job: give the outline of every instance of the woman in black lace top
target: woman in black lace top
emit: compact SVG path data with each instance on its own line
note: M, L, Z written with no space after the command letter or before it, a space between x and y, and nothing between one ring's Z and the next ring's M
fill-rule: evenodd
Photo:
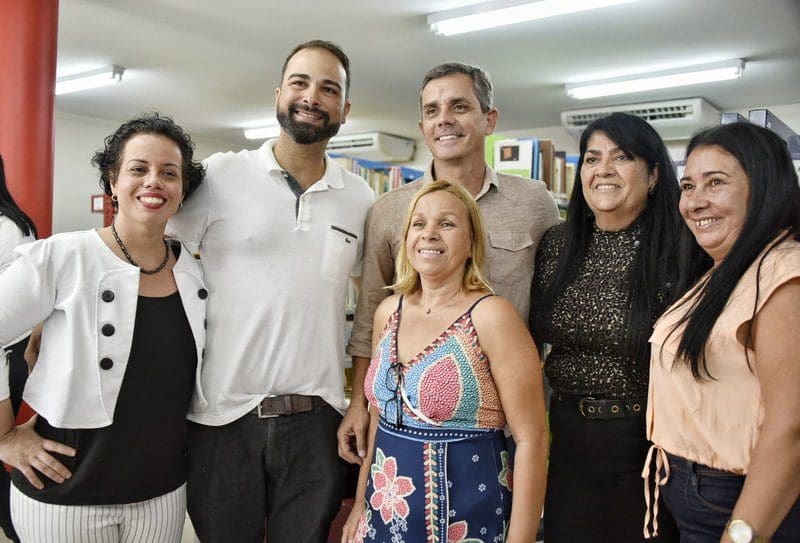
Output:
M545 510L545 538L548 543L575 542L609 542L622 543L642 541L645 502L641 472L648 446L645 436L644 419L648 381L649 335L656 318L685 287L676 283L678 269L701 269L701 254L678 215L679 190L672 162L661 138L650 125L639 117L617 112L592 122L581 136L579 164L566 222L550 229L543 238L538 251L532 293L531 329L540 346L551 345L544 369L553 390L550 407L552 440ZM677 541L679 537L672 521L660 516L660 541Z

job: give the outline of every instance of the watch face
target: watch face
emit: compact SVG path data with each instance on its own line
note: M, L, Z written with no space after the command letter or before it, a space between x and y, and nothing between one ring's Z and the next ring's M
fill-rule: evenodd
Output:
M745 521L737 519L730 522L727 532L729 536L734 543L751 543L753 539L754 533L752 527Z

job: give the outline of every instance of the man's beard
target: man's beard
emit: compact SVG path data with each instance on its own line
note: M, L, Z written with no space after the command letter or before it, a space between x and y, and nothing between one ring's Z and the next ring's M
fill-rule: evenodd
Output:
M277 119L280 125L298 144L305 145L312 144L326 140L337 134L342 123L330 123L330 115L318 108L296 104L292 104L285 110L277 109L276 114ZM307 111L321 116L323 121L322 126L316 126L303 122L296 121L293 116L297 110Z

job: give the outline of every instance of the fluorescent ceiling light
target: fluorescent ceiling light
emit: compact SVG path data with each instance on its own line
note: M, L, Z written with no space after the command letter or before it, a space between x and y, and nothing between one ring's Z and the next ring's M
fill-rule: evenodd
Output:
M275 119L271 119L266 121L262 121L259 126L251 128L246 128L243 130L245 138L249 140L256 140L273 138L278 137L280 130L279 122Z
M69 75L57 78L55 90L55 94L58 95L90 89L111 85L120 81L125 68L117 66L107 66L105 67Z
M620 78L575 84L569 84L564 87L570 98L583 99L624 94L720 81L734 79L740 77L746 63L742 58L704 65L693 66L672 70L642 74Z
M442 35L447 36L523 22L557 16L565 14L631 2L637 0L541 0L537 1L503 0L497 0L432 13L427 16L427 21L432 31Z

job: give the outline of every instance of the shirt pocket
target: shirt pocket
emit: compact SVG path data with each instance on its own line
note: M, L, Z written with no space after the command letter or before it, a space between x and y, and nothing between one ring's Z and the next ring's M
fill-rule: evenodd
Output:
M527 274L527 270L519 270L526 265L527 249L533 246L533 241L529 233L524 231L497 231L489 233L490 254L489 259L489 278L491 283L511 284Z
M327 233L322 260L322 276L328 279L339 282L343 282L347 280L354 265L357 257L358 249L358 237L346 229L336 225L331 225Z

